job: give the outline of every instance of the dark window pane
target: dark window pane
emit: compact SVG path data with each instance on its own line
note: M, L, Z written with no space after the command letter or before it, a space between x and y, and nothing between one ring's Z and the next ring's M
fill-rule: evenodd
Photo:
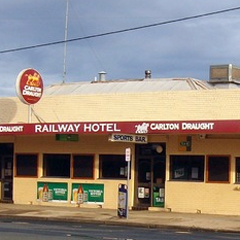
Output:
M184 155L173 155L171 156L170 157L170 179L173 180L194 181L203 181L204 179L204 156Z
M148 176L148 173L152 172L151 171L151 159L147 159L147 158L145 159L139 159L138 164L138 182L144 183L148 183L150 180Z
M74 155L73 158L73 177L78 178L76 177L83 178L93 178L94 159L94 156L92 155Z
M208 181L211 182L229 182L229 172L230 168L229 157L227 156L209 156L208 159L208 170L207 168L208 174Z
M166 154L166 147L164 143L148 143L150 144L146 144L138 145L136 147L136 153L142 156L155 156L159 157L161 155L165 156ZM159 149L160 147L161 151L159 153Z
M125 155L101 155L99 156L100 160L100 178L104 178L115 179L123 178L126 179L127 177L127 163L125 160Z
M16 157L16 175L19 176L37 176L37 168L38 156L34 154L17 154Z
M44 176L47 177L70 177L70 155L68 154L44 154L43 157L43 162Z

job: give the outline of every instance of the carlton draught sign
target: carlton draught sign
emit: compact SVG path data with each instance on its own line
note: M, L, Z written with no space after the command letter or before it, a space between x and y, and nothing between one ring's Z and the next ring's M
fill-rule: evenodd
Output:
M37 103L41 98L43 93L43 83L41 75L35 70L33 69L23 69L19 74L16 81L16 92L20 100L24 103L29 105Z

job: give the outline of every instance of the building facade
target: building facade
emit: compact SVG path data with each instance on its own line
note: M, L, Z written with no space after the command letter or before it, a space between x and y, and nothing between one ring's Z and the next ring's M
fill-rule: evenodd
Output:
M34 204L64 206L99 207L117 209L119 205L119 187L128 184L128 206L132 209L155 209L180 212L188 212L226 214L240 214L240 184L240 113L238 109L240 97L237 77L227 78L232 66L219 66L221 79L213 67L213 77L209 82L190 78L159 79L147 78L139 79L84 82L54 85L45 89L42 99L33 106L24 105L17 97L9 98L1 98L0 110L1 114L0 125L1 201L19 204ZM130 164L126 158L126 149L130 149Z

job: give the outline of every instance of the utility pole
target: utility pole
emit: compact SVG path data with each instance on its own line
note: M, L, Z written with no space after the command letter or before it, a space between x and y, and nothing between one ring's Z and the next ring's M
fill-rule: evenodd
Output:
M66 75L66 64L67 48L67 43L68 27L68 10L69 0L67 0L66 5L66 11L65 26L65 33L64 42L65 40L64 46L63 61L63 79L62 83L65 83Z

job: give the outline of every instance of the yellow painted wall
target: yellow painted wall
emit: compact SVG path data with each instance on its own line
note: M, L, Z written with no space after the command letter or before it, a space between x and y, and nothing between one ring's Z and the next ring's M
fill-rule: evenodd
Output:
M178 135L168 136L159 136L155 135L148 138L153 142L166 142L167 150L167 154L165 196L165 208L178 212L193 212L229 214L240 214L240 185L235 184L235 157L240 156L240 139L199 139L197 135L192 136L192 152L178 152ZM104 184L104 208L117 209L118 189L119 182L126 184L126 181L120 180L109 180L99 179L99 162L98 158L99 154L125 154L125 148L130 146L126 143L114 143L107 140L108 136L104 135L100 136L86 135L81 135L79 142L59 142L55 141L54 136L45 136L41 137L33 136L19 136L15 138L15 153L40 153L39 158L39 174L38 178L30 178L14 177L14 193L13 197L14 203L23 204L65 205L74 206L70 202L71 194L69 190L68 203L42 203L37 200L37 181L56 182L67 182L70 191L72 183L100 183ZM231 156L231 166L230 183L219 183L193 182L181 182L169 180L169 157L171 154L202 155L210 155L219 154ZM51 178L42 178L42 153L95 153L95 178L90 180ZM133 206L134 176L135 163L132 160L132 178L130 182L130 190L129 207ZM133 159L135 158L134 153L134 147L132 144L133 154Z
M240 115L238 108L240 101L239 89L219 90L185 91L171 91L139 93L119 93L87 95L71 95L71 97L61 96L49 96L42 99L35 107L35 111L47 122L70 121L153 121L185 120L224 119L239 119ZM48 114L50 110L52 114Z
M204 182L174 181L169 180L169 157L167 160L167 177L165 195L166 193L166 209L178 212L195 212L210 213L239 215L240 213L240 191L240 184L235 184L235 157L240 157L240 139L206 139L200 140L197 135L193 137L192 146L192 151L183 153L178 151L177 146L177 136L171 136L168 142L168 154L181 154L194 155L198 154L203 155L231 155L231 162L230 183L206 183L206 175Z
M126 184L126 180L109 180L99 179L99 154L125 154L125 148L130 147L133 149L132 154L134 160L134 145L123 143L109 142L107 135L98 136L92 135L81 135L79 138L79 142L65 142L55 141L55 135L50 136L17 136L15 139L15 153L39 153L39 165L38 178L31 178L15 177L14 182L13 201L17 204L30 204L59 205L73 205L70 203L71 195L71 183L97 183L104 184L104 202L103 207L117 209L118 191L118 187L119 183ZM83 179L50 178L42 177L42 157L43 153L80 153L95 154L95 160L94 179L87 180ZM42 203L37 200L37 181L44 182L67 182L69 191L68 194L68 203ZM134 170L135 166L133 161L132 163L131 174L132 178L130 181L130 190L129 205L133 206L133 188Z
M174 182L168 181L166 184L166 208L171 210L175 212L188 212L195 213L199 212L204 213L221 214L240 215L240 208L239 204L240 198L240 191L236 190L237 186L233 184L202 183L190 182Z
M151 92L123 93L114 93L70 95L44 96L34 107L34 111L36 115L46 122L51 122L92 121L169 121L174 120L178 121L197 120L207 120L240 119L240 113L238 107L240 103L240 98L239 89L216 89L212 90L200 90ZM0 119L0 123L28 123L28 106L22 103L17 97L14 98L6 98L0 99L1 104L0 112L3 113ZM39 122L33 113L32 122Z
M228 214L240 215L240 185L235 183L235 157L240 157L240 139L200 139L198 135L192 136L192 150L189 152L179 152L178 147L178 135L166 136L153 135L148 137L150 142L166 142L167 150L166 175L165 192L165 209L170 209L176 212L194 212ZM125 154L125 148L130 146L126 143L118 143L108 142L108 135L79 135L79 142L56 142L54 136L19 136L15 137L15 153L40 153L39 158L39 173L38 178L30 178L14 177L14 193L13 197L14 203L21 204L34 204L74 206L70 203L71 191L71 183L99 183L104 184L104 203L102 207L115 209L117 208L118 190L119 183L127 184L125 180L109 180L99 179L99 154ZM231 155L231 164L230 183L218 183L194 182L185 182L171 181L169 178L169 156L172 154L185 155ZM42 178L42 153L95 153L95 172L93 180L70 179L52 178ZM56 182L67 182L69 190L68 203L42 203L37 200L37 181ZM134 180L135 159L134 152L134 146L131 145L133 157L131 173L129 207L133 206Z

